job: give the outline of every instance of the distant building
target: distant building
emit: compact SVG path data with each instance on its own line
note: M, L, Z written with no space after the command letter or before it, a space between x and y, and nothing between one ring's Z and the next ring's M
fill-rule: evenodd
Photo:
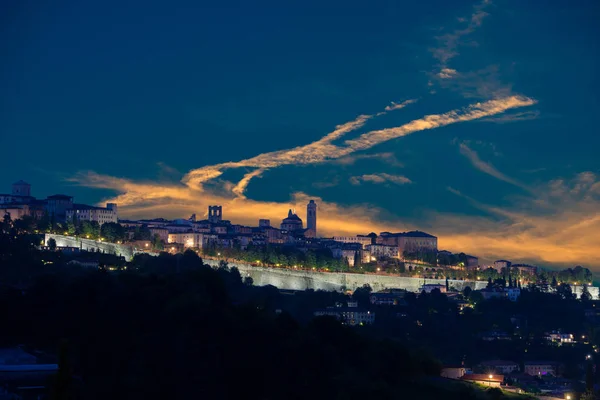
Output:
M74 197L60 194L48 196L46 200L46 209L49 215L53 216L58 221L65 221L67 211L73 209L73 198Z
M78 221L94 221L102 225L109 222L116 223L118 222L118 217L117 204L113 203L107 203L107 207L105 208L79 204L73 204L71 209L66 210L66 220L69 221L74 219Z
M377 239L377 243L397 246L400 254L407 252L429 252L427 251L437 252L437 237L421 231L409 231L411 232L396 233L382 232Z
M316 237L317 233L317 205L314 200L310 200L307 206L307 229L306 236L311 237Z
M505 288L506 295L509 300L513 302L516 302L520 296L522 290L517 287L508 287L510 288Z
M211 242L216 243L218 238L218 235L210 234L196 233L192 231L186 232L168 233L168 244L177 243L183 245L184 248L195 248L202 249L208 246Z
M36 199L31 196L31 185L24 181L20 180L12 185L12 189L11 194L0 194L0 204L8 204L12 203L21 204L27 204Z
M495 269L500 273L504 272L502 271L504 270L508 270L511 266L512 265L511 261L505 260L497 260L495 261L494 262L494 269Z
M479 262L478 257L470 255L466 255L466 267L469 268L475 268L479 266Z
M496 374L508 374L519 371L519 364L513 361L499 360L490 360L488 361L484 361L480 364L486 371L495 373Z
M222 206L218 206L216 205L214 206L208 206L208 218L209 222L214 223L218 223L222 221Z
M355 306L350 306L346 307L330 307L326 309L315 311L314 316L332 316L342 322L342 324L353 326L362 325L369 325L374 323L375 318L375 314L368 310L362 309Z
M391 258L399 258L398 247L393 245L375 244L370 244L365 246L367 251L370 253L371 257L378 259L382 257Z
M301 219L290 209L287 217L283 219L281 225L281 229L290 232L303 231L303 223Z
M480 292L485 300L488 300L494 298L506 298L507 294L504 288L498 287L493 287L491 288L485 288L480 290Z
M270 220L268 219L259 219L259 225L258 225L260 228L269 227L271 226Z
M495 374L466 374L460 378L461 380L473 383L476 383L486 387L499 387L504 381L504 376Z
M393 293L395 292L377 292L371 294L370 299L371 304L376 305L384 305L393 306L402 305L406 304L403 298L405 293L403 292Z
M73 265L85 268L96 269L99 267L99 261L97 260L78 259L76 260L72 260L67 263L69 265Z
M575 343L576 341L573 334L562 333L559 331L553 331L545 333L545 339L550 342L562 344L567 343Z
M561 367L559 363L550 361L525 361L524 364L524 373L531 376L543 376L545 375L560 376L560 372Z
M359 243L363 249L368 245L370 245L372 241L370 237L364 236L334 236L333 239L334 241L344 243Z
M467 371L467 369L463 366L460 366L456 367L442 367L440 376L446 378L451 379L459 379L465 375Z
M512 268L516 268L520 271L521 275L526 275L533 276L537 274L538 268L538 267L526 264L514 264L513 263Z
M442 284L423 284L420 289L419 292L423 292L430 293L434 290L436 289L440 290L441 293L446 293L446 285Z

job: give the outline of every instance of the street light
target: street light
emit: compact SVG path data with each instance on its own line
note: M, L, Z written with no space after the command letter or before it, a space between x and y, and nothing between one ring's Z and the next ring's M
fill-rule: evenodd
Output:
M493 375L491 374L487 377L489 378L488 385L489 386L491 387L491 381L493 377Z

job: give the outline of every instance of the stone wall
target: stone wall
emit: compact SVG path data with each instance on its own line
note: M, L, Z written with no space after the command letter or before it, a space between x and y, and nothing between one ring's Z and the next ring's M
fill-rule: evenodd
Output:
M76 247L83 251L95 252L113 254L125 257L126 261L131 261L135 252L132 247L127 245L122 245L111 243L102 242L90 239L60 235L52 234L45 234L44 242L47 247L49 238L54 238L58 247Z
M243 277L250 276L257 286L272 285L280 289L299 290L309 289L330 291L353 290L367 284L375 291L394 288L403 289L417 293L423 284L445 284L445 279L428 279L367 274L337 273L314 272L276 268L255 267L248 264L234 262L230 262L229 266L238 268ZM461 291L468 286L477 290L485 287L488 282L480 281L449 280L449 286ZM203 260L207 265L218 266L218 260Z

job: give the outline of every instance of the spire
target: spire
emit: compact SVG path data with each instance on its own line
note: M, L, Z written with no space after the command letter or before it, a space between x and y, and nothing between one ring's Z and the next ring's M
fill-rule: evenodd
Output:
M288 218L292 217L293 213L292 214L292 209L289 209L288 216Z

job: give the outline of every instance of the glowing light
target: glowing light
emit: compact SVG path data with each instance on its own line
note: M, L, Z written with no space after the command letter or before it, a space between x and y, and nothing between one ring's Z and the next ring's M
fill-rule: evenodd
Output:
M147 243L145 243L145 247L148 247L150 245Z

